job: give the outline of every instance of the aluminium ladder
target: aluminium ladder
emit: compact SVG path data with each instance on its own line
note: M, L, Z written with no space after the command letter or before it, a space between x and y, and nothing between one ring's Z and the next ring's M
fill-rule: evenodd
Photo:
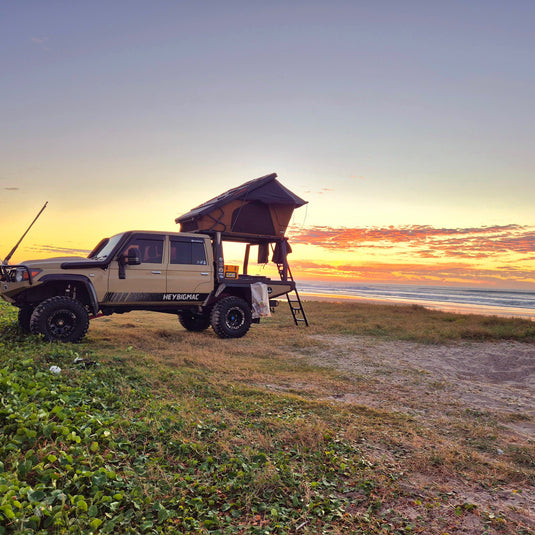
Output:
M276 263L281 280L286 281L292 281L294 284L294 290L286 294L287 299L289 306L295 325L302 323L308 327L309 325L303 306L292 275L291 270L287 262L283 263ZM289 293L294 293L295 295L291 297Z

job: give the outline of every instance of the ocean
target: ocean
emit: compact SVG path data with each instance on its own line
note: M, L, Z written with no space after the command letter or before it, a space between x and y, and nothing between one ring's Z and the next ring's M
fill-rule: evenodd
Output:
M338 299L363 299L396 303L415 303L430 308L452 311L530 318L535 320L535 292L520 290L492 289L457 287L451 287L397 284L373 284L349 282L325 281L300 281L298 285L298 290L303 296L312 299L315 295L319 298Z

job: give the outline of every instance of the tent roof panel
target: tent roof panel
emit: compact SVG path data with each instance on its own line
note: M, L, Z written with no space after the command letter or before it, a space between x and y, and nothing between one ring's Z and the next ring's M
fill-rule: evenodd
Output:
M234 200L251 201L259 201L269 204L277 204L290 205L294 207L300 207L308 202L302 199L283 186L276 178L278 174L272 173L245 183L240 186L230 189L218 196L198 206L187 213L175 219L175 223L181 223L187 221L196 219L211 212L216 208L223 206Z

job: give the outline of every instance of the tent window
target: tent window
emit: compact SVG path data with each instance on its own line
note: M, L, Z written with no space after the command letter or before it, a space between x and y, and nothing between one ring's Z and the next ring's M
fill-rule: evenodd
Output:
M238 233L269 235L274 235L275 233L270 211L266 204L259 202L252 202L233 211L232 218L232 231Z

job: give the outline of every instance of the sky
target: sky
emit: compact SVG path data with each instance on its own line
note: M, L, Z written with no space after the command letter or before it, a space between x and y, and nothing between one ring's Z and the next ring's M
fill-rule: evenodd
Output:
M45 202L49 204L10 262L67 254L85 254L102 238L128 229L179 230L173 219L207 200L250 179L277 172L280 182L309 203L295 212L289 231L292 248L291 264L295 278L535 289L535 158L532 145L535 137L535 1L313 0L139 1L114 0L85 2L4 0L0 5L0 129L0 259L5 257Z

